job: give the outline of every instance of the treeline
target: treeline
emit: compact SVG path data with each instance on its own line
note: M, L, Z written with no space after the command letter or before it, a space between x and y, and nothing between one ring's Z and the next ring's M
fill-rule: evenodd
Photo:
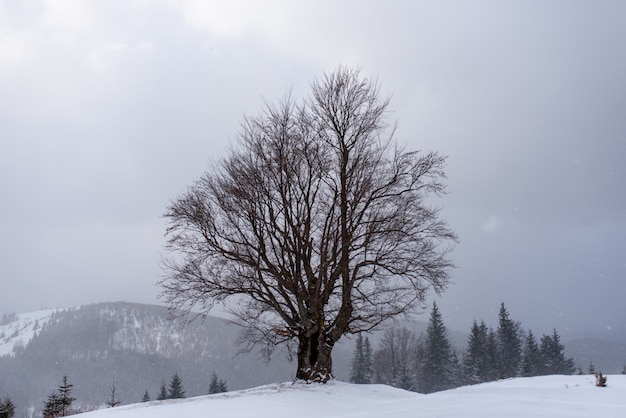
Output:
M156 400L176 399L185 398L185 391L183 390L182 381L178 374L175 374L170 381L169 390L164 381L162 381ZM212 374L211 380L208 389L208 394L213 394L227 392L228 390L226 381L219 378L215 370ZM151 400L147 389L142 399L142 402L146 402Z
M455 387L520 376L524 377L555 374L573 374L576 370L573 359L565 357L564 347L555 328L550 335L544 335L537 341L532 331L524 331L520 323L511 320L503 302L500 308L498 326L496 330L487 326L483 321L473 322L464 352L458 354L449 342L448 333L437 305L433 304L426 333L418 337L406 328L393 328L386 330L377 350L373 350L367 337L358 336L352 362L351 381L355 383L380 383L422 393L428 393L450 389Z
M41 415L45 418L53 418L74 415L102 408L99 406L79 406L75 405L76 398L72 396L74 385L70 383L67 374L62 377L62 383L52 392L48 395L47 399L43 404L43 408ZM156 400L176 399L185 398L185 392L182 381L178 374L174 374L168 387L163 380ZM208 394L214 394L228 391L226 381L218 377L217 373L213 372L211 380L208 389ZM15 406L8 396L0 401L0 418L12 418L15 414ZM116 384L109 385L110 395L104 404L108 407L115 407L123 403L118 397ZM151 400L150 396L147 389L140 402L147 402Z

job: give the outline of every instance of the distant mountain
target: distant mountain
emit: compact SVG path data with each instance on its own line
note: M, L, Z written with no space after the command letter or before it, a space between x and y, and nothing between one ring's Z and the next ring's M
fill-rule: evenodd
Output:
M69 310L50 310L18 315L14 314L0 316L0 395L8 394L20 411L30 407L40 411L47 396L60 384L62 376L66 373L74 387L74 395L83 407L92 407L105 402L110 397L110 385L115 384L117 397L125 404L139 402L146 390L154 400L162 381L168 384L175 372L180 376L187 396L207 394L213 370L226 381L229 389L243 389L269 383L293 380L296 364L289 362L285 353L276 353L268 364L256 353L238 354L239 348L236 344L239 328L225 320L213 317L195 321L185 326L181 323L168 320L168 311L165 307L118 302L89 305ZM336 348L336 375L347 378L352 349L350 340L350 349Z
M594 365L595 370L607 374L614 374L621 373L626 364L626 342L620 341L603 340L596 338L576 338L578 339L569 340L564 343L566 354L574 359L578 367L580 367L584 373L587 373L590 362Z

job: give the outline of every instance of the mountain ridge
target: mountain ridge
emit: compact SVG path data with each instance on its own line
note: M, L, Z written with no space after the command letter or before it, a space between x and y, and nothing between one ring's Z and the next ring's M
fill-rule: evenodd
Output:
M183 325L181 321L170 321L167 308L160 306L115 302L96 304L61 310L52 310L40 315L24 314L17 315L17 320L3 325L13 336L3 346L5 355L0 356L0 393L9 395L18 408L32 408L40 410L46 397L57 387L63 375L67 375L74 386L74 395L83 408L89 409L105 402L109 395L110 385L115 384L118 396L124 404L140 401L146 390L154 400L162 382L168 383L175 373L181 377L188 396L207 394L212 373L216 372L234 390L293 378L294 366L277 354L270 363L261 362L255 353L239 355L235 344L238 334L237 328L223 319L210 317ZM36 316L40 319L40 325L34 330L34 320L24 320ZM6 352L11 343L12 352ZM21 339L19 330L24 332Z

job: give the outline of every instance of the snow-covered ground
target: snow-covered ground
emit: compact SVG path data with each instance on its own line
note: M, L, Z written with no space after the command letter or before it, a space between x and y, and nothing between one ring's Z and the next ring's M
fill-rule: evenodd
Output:
M265 418L296 417L301 418L392 417L396 418L461 417L499 418L528 417L584 417L621 418L626 417L626 375L608 375L607 387L596 388L594 376L582 376L550 376L512 379L459 388L453 390L427 395L413 393L382 385L356 385L340 382L332 382L325 385L293 383L274 384L252 389L180 400L158 401L97 411L82 415L86 418L156 418L183 417L187 418L222 417L246 417Z
M48 309L39 311L21 314L14 314L7 323L0 324L0 356L9 355L13 355L15 347L25 346L33 337L38 330L44 325L58 309Z

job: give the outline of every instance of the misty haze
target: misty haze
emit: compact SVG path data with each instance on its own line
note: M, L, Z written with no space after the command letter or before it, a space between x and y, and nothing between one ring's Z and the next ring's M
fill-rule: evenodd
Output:
M506 385L525 395L540 386L561 399L557 388L596 386L596 371L608 376L604 416L618 416L624 405L610 395L626 370L626 165L626 4L618 1L358 1L131 1L119 3L74 0L0 1L0 265L0 416L26 416L59 415L170 397L210 396L271 384L260 392L283 393L282 381L331 381L305 396L368 397L366 390L342 382L384 384L384 399L436 392L444 399L489 399ZM253 409L258 396L243 391L241 404ZM545 413L565 417L569 412L546 406ZM553 375L580 375L579 380L557 380ZM153 413L139 408L131 418ZM487 392L472 392L479 382Z

